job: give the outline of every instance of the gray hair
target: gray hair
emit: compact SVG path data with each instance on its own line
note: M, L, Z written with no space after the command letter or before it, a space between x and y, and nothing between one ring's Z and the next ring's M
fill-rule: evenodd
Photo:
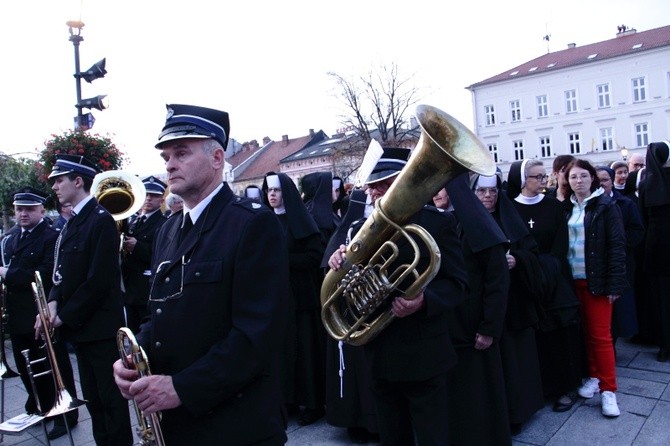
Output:
M524 170L523 175L524 173L524 178L528 176L529 172L532 167L540 166L544 167L543 162L540 160L534 159L530 159L525 163Z
M224 150L220 143L216 140L211 138L205 140L203 146L203 151L209 155L213 154L215 150L219 149Z
M181 197L180 196L173 193L171 193L167 196L166 201L166 205L169 206L167 207L172 206L178 202L183 201Z

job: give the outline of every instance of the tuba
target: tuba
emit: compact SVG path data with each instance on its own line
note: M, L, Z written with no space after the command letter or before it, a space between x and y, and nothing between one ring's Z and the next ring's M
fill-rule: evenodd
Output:
M431 235L422 226L406 223L448 182L465 171L471 171L484 175L494 175L496 168L495 163L488 151L473 133L453 117L433 106L419 105L416 110L416 117L421 129L421 136L407 164L384 196L377 201L375 208L347 248L342 266L338 271L330 270L324 279L321 290L321 316L326 330L333 339L353 345L365 345L391 323L394 317L387 302L388 309L381 308L390 294L398 291L409 298L417 295L436 275L440 266L440 251ZM390 268L399 255L398 242L403 236L414 252L414 261ZM420 258L419 244L410 235L416 236L428 249L431 261L423 270L417 270Z
M103 172L95 176L91 188L91 194L95 196L100 205L104 207L112 216L117 223L117 227L120 234L120 239L119 252L122 252L125 235L122 231L124 220L136 213L142 206L146 197L146 188L140 179L136 176L121 170L112 170Z
M121 327L117 333L117 344L121 360L126 368L138 370L139 377L150 376L151 373L148 359L144 351L137 341L132 331L126 327ZM133 402L138 422L137 431L140 438L140 446L163 446L165 445L160 424L160 413L154 413L147 416L143 414L134 400ZM129 363L128 356L132 357L132 363Z
M35 378L47 373L51 374L53 378L56 391L56 397L53 406L47 413L43 414L44 418L64 414L86 403L85 401L72 397L65 387L59 368L53 346L53 339L54 330L51 324L51 316L40 274L37 270L34 275L35 281L31 284L38 311L38 315L41 324L42 336L45 346L47 352L46 357L38 360L31 361L29 365L48 359L52 370L34 375Z
M117 222L121 221L129 217L139 210L142 206L146 197L146 190L144 185L138 177L127 172L119 170L103 172L95 176L91 188L91 192L102 206L110 213Z

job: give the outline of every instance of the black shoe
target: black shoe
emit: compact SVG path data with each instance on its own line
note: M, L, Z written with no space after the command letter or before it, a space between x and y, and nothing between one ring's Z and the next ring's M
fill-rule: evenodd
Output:
M522 423L511 423L510 426L510 431L512 436L516 436L517 435L522 431L523 425Z
M355 444L367 444L369 441L371 436L370 432L366 429L362 427L348 427L347 432L348 436L351 442Z
M562 396L554 403L553 408L553 412L565 412L569 410L573 407L577 400L577 395L573 392L568 393Z
M298 425L304 426L312 424L316 421L323 417L325 413L324 409L315 409L305 408L300 414L297 421Z
M47 437L49 440L53 440L61 437L67 434L67 428L63 425L54 425L52 429L48 432Z
M660 362L667 362L670 357L670 349L665 348L661 348L658 353L657 356L657 361Z

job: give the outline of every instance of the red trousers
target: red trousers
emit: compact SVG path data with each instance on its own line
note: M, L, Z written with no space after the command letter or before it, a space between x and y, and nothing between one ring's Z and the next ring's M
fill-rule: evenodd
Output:
M606 296L592 294L588 289L587 280L575 280L575 289L581 304L581 312L587 358L589 377L594 377L600 379L600 391L610 391L614 392L617 390L615 364L615 357L611 330L612 310L613 306Z

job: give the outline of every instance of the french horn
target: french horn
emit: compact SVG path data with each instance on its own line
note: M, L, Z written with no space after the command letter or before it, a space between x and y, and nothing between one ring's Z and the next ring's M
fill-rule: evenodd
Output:
M369 342L391 323L394 317L389 304L383 305L394 292L400 292L409 299L415 297L437 274L441 263L439 248L428 232L420 226L406 223L448 182L466 170L489 176L495 174L496 166L489 152L473 133L457 120L441 110L428 105L418 105L415 115L421 129L420 138L408 162L384 196L378 199L374 210L347 247L342 266L336 271L330 270L324 279L321 290L322 321L329 335L336 340L353 345L362 345ZM414 261L398 266L394 264L399 252L397 241L403 236L414 251ZM430 256L430 263L419 271L419 246L413 235L426 245Z

